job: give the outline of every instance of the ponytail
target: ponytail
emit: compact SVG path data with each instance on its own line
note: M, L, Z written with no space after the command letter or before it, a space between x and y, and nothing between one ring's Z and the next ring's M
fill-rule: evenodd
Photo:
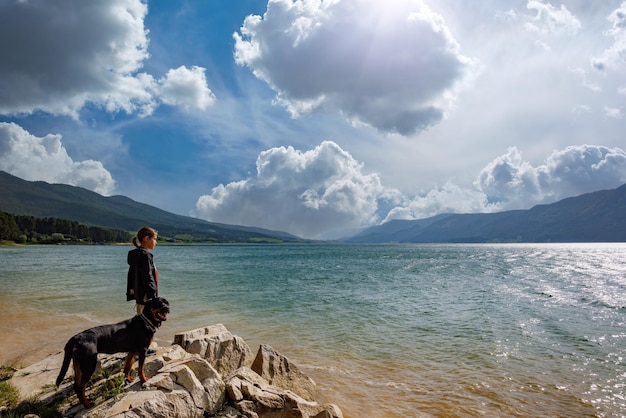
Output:
M137 248L141 248L141 244L142 242L145 237L150 237L150 238L155 236L159 233L154 229L149 227L142 227L132 239L132 244Z

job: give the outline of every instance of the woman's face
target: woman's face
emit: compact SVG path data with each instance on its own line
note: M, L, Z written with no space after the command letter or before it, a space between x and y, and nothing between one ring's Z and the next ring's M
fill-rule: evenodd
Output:
M151 250L155 248L157 241L157 237L156 235L152 236L153 237L147 236L143 237L141 244L142 247L148 250Z

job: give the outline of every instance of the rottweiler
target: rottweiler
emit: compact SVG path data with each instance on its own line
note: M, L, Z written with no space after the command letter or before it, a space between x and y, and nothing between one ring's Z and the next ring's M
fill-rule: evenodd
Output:
M74 374L74 389L81 403L87 408L93 407L94 403L86 397L85 388L96 368L98 353L112 354L122 352L128 352L124 368L124 375L130 383L133 379L130 374L135 357L138 356L138 374L142 383L147 381L144 371L144 364L146 356L156 330L167 317L170 311L168 301L164 298L154 298L147 302L142 313L132 318L118 323L99 326L85 330L71 337L65 346L63 363L56 381L57 388L60 385L68 369L70 360L73 360Z

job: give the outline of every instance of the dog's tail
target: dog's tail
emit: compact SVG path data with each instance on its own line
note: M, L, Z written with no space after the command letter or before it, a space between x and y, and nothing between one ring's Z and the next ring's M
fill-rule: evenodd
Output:
M56 380L56 386L58 387L62 382L69 367L70 362L72 358L72 353L74 349L74 339L72 338L66 343L64 350L64 357L61 369L58 376Z

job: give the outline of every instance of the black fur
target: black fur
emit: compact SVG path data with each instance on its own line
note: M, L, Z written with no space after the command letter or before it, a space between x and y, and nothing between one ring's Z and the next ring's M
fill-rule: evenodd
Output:
M147 352L157 328L166 320L169 313L169 302L164 298L155 298L147 302L142 314L118 323L99 326L85 330L71 337L64 348L65 354L61 369L56 381L57 388L60 385L69 367L70 360L73 360L74 372L74 388L81 403L87 408L91 408L94 404L85 396L85 388L97 365L97 353L111 354L121 352L128 352L124 369L125 378L129 381L133 380L130 373L136 355L138 359L138 376L143 383L147 380L144 371L144 364Z

